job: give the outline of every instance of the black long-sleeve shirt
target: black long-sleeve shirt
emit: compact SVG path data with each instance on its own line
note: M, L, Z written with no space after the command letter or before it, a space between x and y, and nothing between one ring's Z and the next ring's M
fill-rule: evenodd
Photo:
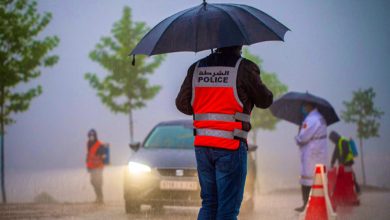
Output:
M259 66L247 59L243 58L239 66L237 76L237 90L238 96L243 105L243 112L249 114L252 110L254 106L261 108L268 108L273 102L273 93L261 82ZM192 93L192 82L194 70L197 62L196 61L188 70L187 75L182 85L179 93L176 99L176 106L178 110L187 115L192 115L193 111L191 103ZM208 66L233 66L241 56L233 53L215 53L208 56L200 61ZM243 123L243 130L250 130L250 123Z

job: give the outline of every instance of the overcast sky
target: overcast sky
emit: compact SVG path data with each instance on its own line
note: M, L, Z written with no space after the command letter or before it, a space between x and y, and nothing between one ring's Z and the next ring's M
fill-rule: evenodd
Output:
M100 101L94 91L83 77L86 72L94 72L103 77L107 74L98 64L91 61L88 55L102 36L108 36L114 22L120 19L124 5L130 6L133 11L133 18L137 21L145 21L151 28L163 19L177 12L201 3L201 1L177 0L146 1L142 0L122 1L63 0L40 0L38 3L39 11L51 11L54 17L42 36L57 35L61 40L59 46L52 52L60 56L58 64L49 69L43 69L42 77L30 83L18 86L18 90L23 91L40 83L43 87L43 94L32 102L29 111L14 116L17 123L7 128L6 145L6 167L7 171L28 169L37 170L84 167L86 134L91 127L97 129L100 139L111 144L113 164L125 164L130 154L127 144L129 140L128 121L127 115L113 115ZM386 112L381 122L380 137L368 140L365 145L368 181L373 184L390 186L390 171L385 168L390 166L390 90L389 86L390 52L390 1L347 0L343 1L332 0L326 1L267 1L233 1L256 7L277 19L292 30L286 34L285 42L265 42L250 46L250 51L260 56L264 61L263 69L277 73L281 81L288 85L290 91L307 91L323 97L332 103L338 113L343 109L342 101L351 99L353 90L371 87L377 92L376 105ZM152 83L163 85L163 90L143 109L135 112L135 136L137 140L142 140L154 125L160 121L185 118L190 119L176 110L174 101L188 67L198 59L207 55L209 51L196 54L190 52L169 54L166 60L151 78ZM265 173L283 174L290 173L290 177L282 181L294 181L299 172L299 158L298 149L293 140L298 127L282 121L274 132L263 132L259 134L260 147L259 152L261 168ZM355 127L341 122L331 126L328 130L335 129L344 135L355 137ZM334 148L329 144L330 152ZM360 171L358 162L356 168Z

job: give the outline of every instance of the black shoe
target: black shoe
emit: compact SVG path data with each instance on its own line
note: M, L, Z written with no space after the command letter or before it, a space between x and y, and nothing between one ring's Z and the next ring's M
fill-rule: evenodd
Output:
M305 206L300 206L302 207L298 207L294 209L295 211L299 212L303 212L305 210Z

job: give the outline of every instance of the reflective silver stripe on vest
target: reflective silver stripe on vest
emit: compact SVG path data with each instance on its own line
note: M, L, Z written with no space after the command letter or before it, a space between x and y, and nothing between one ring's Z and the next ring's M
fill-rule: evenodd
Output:
M197 62L197 63L194 70L192 82L192 94L191 101L191 105L192 107L194 102L195 96L195 76L198 71L199 62Z
M236 100L242 108L243 106L243 104L239 98L237 88L237 84L238 72L239 66L242 60L242 58L240 57L237 62L235 66L235 73L236 75L234 79L234 84L233 88L234 94Z
M235 112L234 118L237 120L247 122L249 123L250 121L250 115L248 114L237 112L236 114Z
M191 105L193 105L195 97L195 87L207 87L211 88L222 87L231 87L234 92L234 96L239 105L243 108L243 105L238 96L237 87L237 75L239 66L241 62L242 58L239 58L234 67L224 66L199 67L199 62L196 64L193 75L192 84L192 92Z
M238 129L234 129L233 134L235 137L239 137L245 139L247 139L248 133L247 131L242 130Z
M229 139L233 139L236 137L246 139L248 135L248 132L242 130L236 129L233 132L229 131L220 130L212 129L196 129L196 135L199 136L210 136L224 138Z
M203 121L207 120L233 122L237 120L245 122L250 122L250 115L243 113L241 113L237 112L237 113L233 115L227 114L209 113L200 114L196 114L194 115L194 119L197 121Z

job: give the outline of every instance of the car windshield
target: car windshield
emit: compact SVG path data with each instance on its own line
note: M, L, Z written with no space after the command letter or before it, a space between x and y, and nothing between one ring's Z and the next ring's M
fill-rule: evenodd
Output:
M162 125L157 127L156 127L148 137L144 145L145 148L184 148L188 149L193 148L194 139L192 126L182 125Z

